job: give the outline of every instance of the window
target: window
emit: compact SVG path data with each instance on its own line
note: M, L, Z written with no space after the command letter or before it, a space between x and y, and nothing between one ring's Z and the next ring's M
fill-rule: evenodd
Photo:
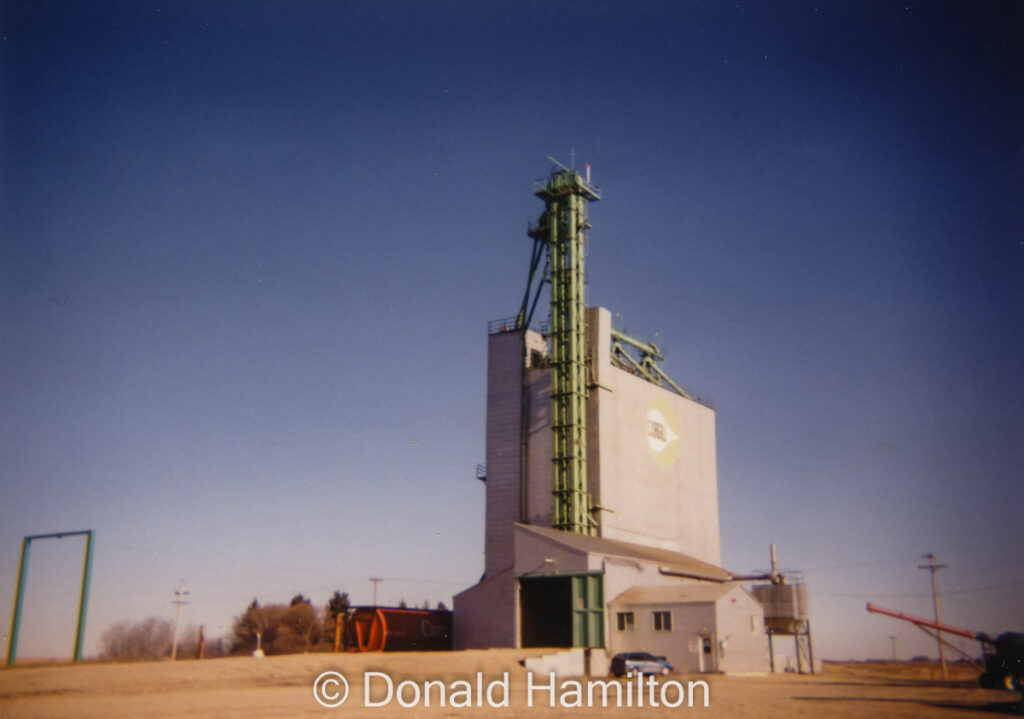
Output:
M618 631L634 631L634 612L617 612L617 625Z
M656 631L672 631L672 619L670 611L653 611L654 629Z

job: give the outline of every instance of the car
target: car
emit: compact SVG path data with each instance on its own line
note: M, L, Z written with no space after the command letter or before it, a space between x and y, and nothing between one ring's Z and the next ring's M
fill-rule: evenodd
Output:
M653 675L657 674L665 676L672 672L674 668L664 656L655 656L647 652L626 652L617 654L612 658L610 666L611 673L617 677L629 674L644 674Z

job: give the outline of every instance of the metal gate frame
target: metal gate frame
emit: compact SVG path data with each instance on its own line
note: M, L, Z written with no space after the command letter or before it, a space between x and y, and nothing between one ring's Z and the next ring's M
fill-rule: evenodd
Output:
M23 537L19 563L19 569L15 593L15 599L7 657L7 667L13 667L16 659L18 639L28 568L30 544L33 540L70 537L82 535L86 537L85 543L82 578L73 657L75 662L80 663L82 659L86 615L91 574L94 530L66 532L27 536Z

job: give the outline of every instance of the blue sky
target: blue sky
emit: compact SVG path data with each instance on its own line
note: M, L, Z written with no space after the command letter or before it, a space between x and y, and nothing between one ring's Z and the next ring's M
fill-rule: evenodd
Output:
M604 198L591 209L588 301L611 308L619 327L665 348L669 374L717 409L723 564L739 572L766 567L769 541L778 544L782 566L804 570L810 586L817 653L829 658L889 656L893 633L906 654L934 651L924 634L863 611L866 600L927 616L932 601L920 554L936 552L946 620L988 632L1024 629L1024 572L1019 563L1024 387L1024 201L1024 12L1010 2L510 3L8 2L0 15L0 464L0 616L9 616L22 535L95 528L97 540L86 652L116 620L172 615L173 591L183 579L192 594L182 617L221 635L252 598L283 602L299 591L321 603L338 588L367 603L378 575L381 602L446 600L482 573L483 491L472 470L483 459L486 324L519 308L530 249L525 227L541 210L531 183L548 172L547 155L591 163ZM20 654L70 654L80 540L35 545Z

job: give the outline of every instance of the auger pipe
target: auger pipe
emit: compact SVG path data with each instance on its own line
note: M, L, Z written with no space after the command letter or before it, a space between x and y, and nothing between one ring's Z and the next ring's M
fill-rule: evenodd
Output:
M784 576L778 573L762 573L745 575L741 575L727 572L727 576L713 576L697 572L686 572L659 566L659 572L661 575L712 582L721 584L735 582L758 581L770 580L774 583L785 583Z
M983 633L978 633L942 624L904 613L886 609L867 603L867 611L886 615L912 623L920 627L926 627L948 633L979 641L983 643L994 644L993 640Z

